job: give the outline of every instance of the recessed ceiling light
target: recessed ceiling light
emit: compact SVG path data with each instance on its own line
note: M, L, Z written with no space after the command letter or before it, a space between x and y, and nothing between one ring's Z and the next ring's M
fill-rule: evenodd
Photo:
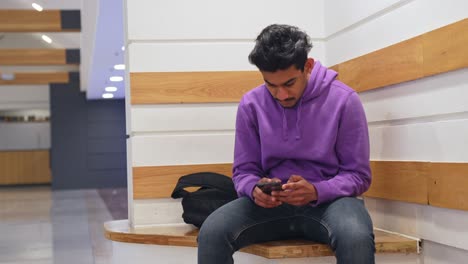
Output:
M125 70L125 65L123 64L116 64L115 66L114 64L114 69L117 70Z
M123 46L121 47L122 51L125 51L125 46Z
M38 11L40 12L43 11L43 7L36 3L32 3L32 7Z
M42 35L42 39L46 42L50 44L51 42L52 44L52 39L46 35Z
M113 76L108 79L112 82L119 82L123 81L123 77L119 76Z
M114 95L110 93L106 93L102 94L102 97L106 99L109 99L114 97Z
M15 79L15 74L13 73L1 73L0 75L0 79L8 81L11 81Z
M116 92L117 91L117 87L109 86L110 87L105 87L105 91L108 92Z

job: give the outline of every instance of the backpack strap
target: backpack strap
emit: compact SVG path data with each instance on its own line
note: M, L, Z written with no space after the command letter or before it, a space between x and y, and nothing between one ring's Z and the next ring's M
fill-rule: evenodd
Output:
M197 173L190 174L180 177L171 195L172 198L180 198L185 196L189 192L183 189L189 187L199 187L212 188L216 189L230 193L235 193L234 185L231 178L227 176L221 174L210 172L201 172Z

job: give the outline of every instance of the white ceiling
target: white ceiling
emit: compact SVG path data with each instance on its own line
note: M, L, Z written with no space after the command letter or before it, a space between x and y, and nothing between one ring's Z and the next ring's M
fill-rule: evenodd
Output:
M81 10L82 32L72 32L44 33L54 40L52 44L45 43L41 37L43 33L0 33L0 48L52 48L81 49L81 66L75 66L10 67L1 66L0 70L7 71L80 71L81 85L81 90L86 92L88 99L102 99L102 95L106 86L115 86L119 89L114 94L114 98L124 98L124 82L116 83L110 83L109 77L115 75L125 76L124 71L117 71L112 68L116 64L124 64L124 52L121 48L124 42L123 37L123 0L0 0L0 9L33 9L31 5L34 2L41 5L44 9Z

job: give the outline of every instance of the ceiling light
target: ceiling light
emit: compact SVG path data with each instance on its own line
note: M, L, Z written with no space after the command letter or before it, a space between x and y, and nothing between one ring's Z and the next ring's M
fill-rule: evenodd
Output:
M109 86L110 87L105 87L105 91L108 92L116 92L117 91L117 87Z
M125 70L125 65L123 64L116 64L115 66L114 64L114 69L117 70Z
M32 7L38 11L40 12L43 11L43 7L36 3L32 3Z
M15 74L13 73L1 73L0 78L1 79L7 81L11 81L15 79Z
M123 81L123 77L119 76L113 76L108 79L112 82L119 82Z
M42 39L46 42L50 44L51 42L52 44L52 39L46 35L42 35Z
M122 51L125 51L125 46L123 46L121 47Z
M114 95L110 93L106 93L102 94L102 97L106 99L109 99L114 97Z

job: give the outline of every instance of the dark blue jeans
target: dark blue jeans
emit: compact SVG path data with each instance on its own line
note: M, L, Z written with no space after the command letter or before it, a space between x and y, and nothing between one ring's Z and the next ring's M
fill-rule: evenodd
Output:
M266 241L302 238L322 243L329 244L335 253L338 264L366 264L375 263L374 257L375 249L373 229L371 220L362 200L350 197L345 197L317 207L305 206L300 207L284 204L278 207L269 209L258 206L248 198L244 197L231 202L218 209L207 218L200 230L198 238L198 264L232 264L234 252L249 245Z

